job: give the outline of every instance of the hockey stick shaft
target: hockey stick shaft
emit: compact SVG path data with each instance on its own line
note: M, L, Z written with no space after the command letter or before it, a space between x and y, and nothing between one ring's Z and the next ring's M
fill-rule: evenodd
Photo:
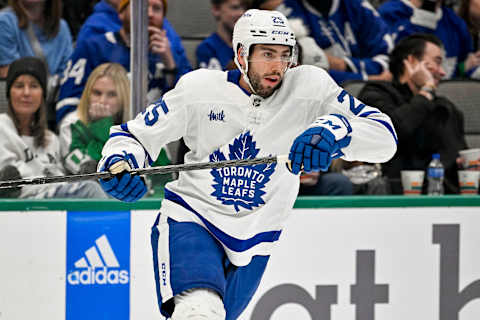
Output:
M273 163L284 163L289 162L288 156L284 155L279 156L274 156L250 159L233 160L229 160L213 162L189 163L190 164L171 165L138 169L130 170L131 174L138 175L165 174L176 172L197 170L210 169L214 169L237 166L246 166ZM106 172L98 172L86 174L80 174L60 176L51 176L31 178L16 180L0 181L0 189L13 188L28 185L37 185L53 183L68 182L73 182L94 179L108 179L113 177L114 175L108 171Z

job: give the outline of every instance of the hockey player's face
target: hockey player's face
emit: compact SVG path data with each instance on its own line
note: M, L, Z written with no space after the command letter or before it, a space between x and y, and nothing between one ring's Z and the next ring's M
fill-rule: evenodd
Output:
M290 47L281 45L263 45L255 45L249 58L249 67L248 74L252 87L259 96L266 97L270 96L280 85L291 59L291 52Z
M18 77L13 83L10 90L10 98L14 113L20 118L32 116L40 107L42 102L43 96L43 90L40 84L36 78L30 75L25 74Z

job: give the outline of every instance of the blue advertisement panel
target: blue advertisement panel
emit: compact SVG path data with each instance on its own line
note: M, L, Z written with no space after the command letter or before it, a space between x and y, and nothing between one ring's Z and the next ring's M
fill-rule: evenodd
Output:
M129 320L130 264L130 211L124 212L67 212L66 279L66 320L102 319Z

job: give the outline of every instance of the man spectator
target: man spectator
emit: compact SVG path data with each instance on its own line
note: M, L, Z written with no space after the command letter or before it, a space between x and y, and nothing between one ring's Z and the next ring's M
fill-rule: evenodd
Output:
M365 0L325 0L321 1L311 0L300 1L294 0L285 0L283 5L278 6L277 10L281 11L288 17L301 48L303 64L310 64L319 66L329 70L330 75L340 84L347 80L357 79L370 80L389 80L388 65L388 54L393 46L392 39L388 31L388 27L383 21L369 2Z
M443 67L445 71L445 78L449 79L453 77L464 76L475 78L480 78L480 51L474 52L473 47L472 40L465 22L450 8L443 4L443 0L390 0L379 7L378 11L386 23L388 24L396 42L409 35L416 33L431 33L437 36L444 45L446 58L443 63Z
M401 193L400 170L426 170L433 153L440 153L445 170L445 193L458 193L457 176L458 151L467 148L464 136L464 118L462 112L449 100L435 95L435 90L440 80L446 75L442 66L443 52L443 45L437 37L431 34L414 34L399 41L390 56L390 70L393 76L392 82L370 82L363 88L358 97L363 102L379 109L391 117L399 139L397 152L393 159L383 165L383 172L389 178L393 193Z
M234 52L231 46L233 32L233 28L236 22L247 9L247 0L211 0L212 8L212 13L215 18L217 23L216 32L212 34L208 37L197 47L196 52L197 63L200 68L204 68L222 70L229 70L237 68L233 62Z
M59 101L56 107L56 118L58 124L66 114L74 110L79 101L89 75L94 68L103 63L110 62L117 62L130 71L130 0L122 0L118 7L119 16L123 26L118 32L108 32L102 35L91 38L78 44L70 60L62 82ZM180 45L171 43L171 39L166 36L166 30L162 28L164 16L164 6L165 0L149 0L148 16L149 22L148 30L149 34L148 77L148 93L147 100L151 102L158 99L161 95L173 87L181 75L191 71L191 67L186 57L175 50Z

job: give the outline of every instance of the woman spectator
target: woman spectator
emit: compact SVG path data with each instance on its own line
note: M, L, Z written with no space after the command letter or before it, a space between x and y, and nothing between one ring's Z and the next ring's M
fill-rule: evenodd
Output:
M46 0L42 1L34 0L9 0L9 6L0 12L0 77L5 77L8 71L8 67L12 62L21 57L32 56L36 56L46 61L49 75L57 75L62 73L66 66L69 57L73 51L72 40L70 31L66 22L61 18L62 10L61 5L63 0Z
M125 68L117 63L104 63L95 68L89 77L79 103L77 110L68 114L62 122L60 128L61 153L64 158L65 168L72 173L88 173L96 171L97 163L102 157L101 153L103 146L108 139L110 126L125 123L131 119L130 110L130 89L129 80ZM168 162L165 152L162 152L156 164L167 164Z
M8 110L6 114L0 114L0 163L3 167L0 173L0 180L28 178L36 176L56 176L65 174L62 165L60 155L60 147L58 139L52 132L47 129L45 106L47 75L46 66L40 59L33 57L26 57L15 61L10 65L7 76L7 88ZM74 183L62 183L26 186L16 190L17 194L0 194L4 196L18 196L22 198L107 198L96 181L82 181Z
M65 160L65 168L72 173L88 173L96 171L96 165L101 157L101 151L109 136L109 130L111 126L120 124L130 119L130 86L126 70L118 63L106 63L96 67L89 77L76 111L67 115L60 127L60 140L62 156Z

